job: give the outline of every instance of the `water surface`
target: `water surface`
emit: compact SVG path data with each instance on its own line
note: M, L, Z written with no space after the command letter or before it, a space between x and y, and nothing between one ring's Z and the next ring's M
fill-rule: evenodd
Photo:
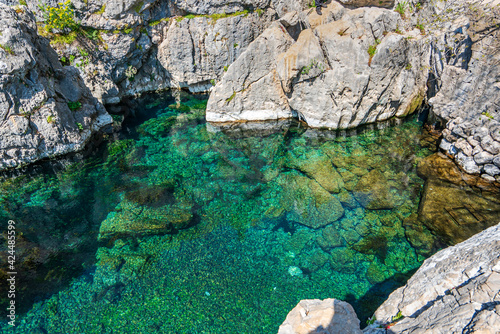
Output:
M61 169L4 180L0 187L0 221L16 220L20 234L18 266L23 269L19 301L25 313L16 333L45 333L275 333L288 312L302 299L337 298L351 302L363 320L439 246L435 237L423 226L409 234L404 221L417 212L423 183L415 171L417 162L432 153L432 146L422 139L422 125L415 117L393 124L387 123L347 133L309 129L294 121L218 126L204 123L206 101L184 94L179 102L166 95L145 97L139 101L134 117L125 122L122 134L112 136L92 156Z

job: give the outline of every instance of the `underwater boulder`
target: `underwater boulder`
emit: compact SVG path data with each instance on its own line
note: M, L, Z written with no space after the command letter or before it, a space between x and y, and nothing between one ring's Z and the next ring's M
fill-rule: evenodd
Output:
M497 193L489 195L486 192L476 193L471 189L463 188L448 182L434 179L430 179L425 182L424 190L418 213L418 220L426 225L432 232L440 237L445 244L452 245L461 242L491 226L495 225L500 219L500 200Z
M177 230L186 228L190 226L193 219L192 205L188 203L177 203L173 205L167 205L156 208L143 206L124 200L118 206L115 211L108 214L107 218L103 221L99 230L99 240L107 240L113 237L125 235L132 236L136 236L169 233L175 233Z
M279 178L279 182L284 189L285 195L285 200L289 209L287 219L315 229L325 226L334 222L341 218L344 214L344 210L339 200L323 188L319 183L314 180L296 173L284 173Z
M392 193L387 179L379 170L373 170L362 177L353 189L355 198L364 208L372 210L387 209L391 209L397 206L397 200L396 195Z
M302 154L298 154L294 151L290 151L287 155L287 166L299 170L308 176L314 179L326 190L331 193L339 193L344 187L344 183L341 176L336 170L328 156L320 151L309 151Z

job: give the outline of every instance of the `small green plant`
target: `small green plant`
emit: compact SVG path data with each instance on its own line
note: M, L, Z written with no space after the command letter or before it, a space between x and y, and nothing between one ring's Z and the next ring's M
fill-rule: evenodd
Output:
M228 65L224 66L224 71L227 72L228 70L228 66L226 66Z
M316 59L312 59L308 66L303 67L300 73L303 75L308 75L310 71L314 68L317 68L321 70L322 73L324 70L322 66Z
M81 131L83 131L83 125L81 123L77 122L76 124L77 128Z
M234 43L233 47L234 45L234 48L236 48L238 47L238 43Z
M91 40L101 40L100 31L92 28L87 28L89 29L82 29L81 32L83 32L84 36Z
M395 317L394 315L391 319L391 322L394 322L399 320L405 317L403 316L401 311L399 311Z
M395 9L396 13L397 11L404 19L406 11L407 7L407 3L406 1L402 1L398 3Z
M313 0L309 2L308 5L309 8L316 8L316 5L315 0Z
M494 115L493 117L489 112L485 111L480 114L483 115L493 120L494 119Z
M132 8L137 14L140 14L142 8L144 4L144 1L139 1L141 2L137 3L137 5Z
M113 121L118 123L122 121L122 116L118 115L114 115L115 114L111 115L111 116L113 120Z
M74 55L70 55L69 58L70 64L73 64L75 59L75 56Z
M67 61L66 57L62 56L60 60L61 60L62 63L66 63Z
M369 55L369 60L368 64L370 67L372 59L376 53L377 49L377 46L382 42L378 39L376 39L374 45L371 45L369 46L367 51Z
M25 0L20 0L19 3L20 5L27 6L27 4Z
M55 120L53 115L49 115L47 118L47 123L52 124L50 123L54 123Z
M415 4L415 8L417 11L422 9L422 4L419 2Z
M153 27L161 23L161 20L155 20L157 21L153 21L148 24L150 25L148 26Z
M425 35L425 29L424 25L420 23L421 24L416 24L416 27L420 30L421 34L421 35Z
M370 325L372 324L376 321L376 317L375 316L371 316L373 317L368 318L366 322L368 324L366 325Z
M106 4L104 4L98 11L93 14L101 15L105 12Z
M130 34L133 30L133 28L129 27L131 28L126 28L122 31L126 34Z
M344 36L349 28L348 26L346 29L342 29L338 31L338 35L340 36Z
M262 16L264 12L261 8L258 8L254 11L256 11L259 17L261 17Z
M128 79L129 81L133 81L137 72L137 68L133 67L134 66L129 65L127 69L125 71L125 75Z
M45 22L45 27L46 31L51 32L54 30L58 30L63 31L68 29L72 30L76 30L78 26L74 19L74 12L73 7L70 0L68 0L63 3L59 3L57 7L51 7L40 3L39 7L42 12L43 17Z
M405 70L411 70L412 66L410 63L408 63L405 68Z
M71 101L67 103L68 106L71 111L75 111L81 108L82 107L82 103L78 101L74 102Z
M234 97L235 97L236 93L234 90L233 93L227 100L226 98L226 103L227 103L231 102Z
M370 45L367 51L370 57L373 57L376 53L376 47L378 46L374 45Z
M10 46L6 45L4 45L0 44L0 48L6 52L11 55L15 55L15 53L11 48Z
M216 85L216 81L213 79L210 80L211 85L215 86Z

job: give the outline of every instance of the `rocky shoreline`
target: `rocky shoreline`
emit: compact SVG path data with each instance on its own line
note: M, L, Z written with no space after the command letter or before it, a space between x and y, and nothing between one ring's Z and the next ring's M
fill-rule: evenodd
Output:
M408 281L406 285L393 292L389 297L376 311L369 326L361 332L358 318L350 305L342 301L331 299L323 300L302 300L289 314L280 328L278 334L348 333L424 333L428 332L445 333L497 333L500 327L500 224L483 231L459 244L445 249L428 258L419 269Z
M78 25L46 30L43 10L34 2L19 4L9 0L0 1L0 171L82 150L94 134L104 130L124 113L119 103L128 97L164 89L186 89L193 93L211 92L205 118L216 127L226 123L297 118L312 128L347 129L408 115L427 103L437 124L441 125L440 153L425 159L418 167L420 175L425 178L424 196L418 216L405 219L408 240L425 229L430 216L442 222L432 225L432 230L450 244L463 242L430 257L404 287L394 292L375 314L377 321L363 332L405 333L431 330L471 332L500 327L499 275L500 229L498 225L487 229L500 205L497 192L500 185L500 40L499 35L500 4L498 0L466 1L383 1L355 0L329 1L325 7L315 9L306 1L277 0L199 1L162 0L105 2L100 0L72 1L71 12ZM318 308L317 324L307 330L329 325L329 320L340 315L340 326L350 326L349 332L361 331L350 306L343 301L301 302L279 333L301 333L295 329L306 321L304 315ZM475 197L469 188L479 189L487 195L472 205L466 200ZM58 6L54 0L43 1L46 6ZM375 181L383 176L372 174L368 180ZM363 184L369 188L374 182Z

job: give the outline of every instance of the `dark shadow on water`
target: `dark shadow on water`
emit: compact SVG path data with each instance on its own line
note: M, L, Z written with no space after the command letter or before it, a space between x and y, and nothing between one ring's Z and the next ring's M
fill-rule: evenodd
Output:
M366 328L368 320L379 306L386 300L390 294L400 287L404 285L411 276L415 273L417 269L416 269L404 274L397 274L383 282L376 284L366 292L364 296L357 298L353 294L348 294L343 301L348 302L353 307L360 322L361 329ZM326 333L325 328L321 326L308 333L311 334L317 334ZM334 314L334 317L327 328L331 325L338 324ZM389 329L386 333L393 333Z

